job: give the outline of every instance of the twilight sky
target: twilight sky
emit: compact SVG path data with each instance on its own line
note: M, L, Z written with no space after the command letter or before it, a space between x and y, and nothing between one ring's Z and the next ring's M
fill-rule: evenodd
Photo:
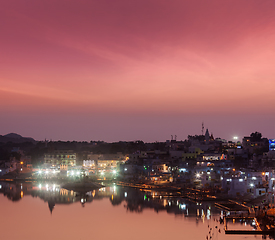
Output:
M164 141L172 134L183 140L190 134L200 134L202 121L214 136L231 140L236 135L242 137L256 131L261 132L264 137L275 138L275 0L172 0L168 1L158 0L40 0L2 0L0 10L0 135L14 132L40 140L44 139L63 140L103 140L109 142L123 140Z

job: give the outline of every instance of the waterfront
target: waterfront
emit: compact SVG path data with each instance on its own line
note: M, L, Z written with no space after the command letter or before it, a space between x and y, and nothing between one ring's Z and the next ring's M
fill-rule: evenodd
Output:
M2 239L89 239L93 238L98 239L141 239L145 238L160 239L176 238L185 239L204 239L208 236L214 239L261 239L263 236L245 235L225 235L223 225L218 220L221 214L221 210L215 208L213 202L207 203L201 203L191 202L186 199L176 198L162 197L159 192L148 193L129 188L123 188L112 184L101 189L92 191L85 195L78 194L74 192L61 188L58 184L42 183L1 183L0 195L1 227ZM243 222L235 222L235 224L230 224L230 228L243 229L252 229L252 226Z

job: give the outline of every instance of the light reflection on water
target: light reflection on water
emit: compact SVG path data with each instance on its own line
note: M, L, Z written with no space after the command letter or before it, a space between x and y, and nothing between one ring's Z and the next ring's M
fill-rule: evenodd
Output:
M26 183L22 184L6 183L0 183L0 206L1 218L0 223L2 227L3 239L89 239L93 238L100 239L140 239L144 238L163 239L171 238L198 239L212 239L261 239L261 236L245 235L224 235L223 225L219 221L220 215L225 213L215 208L213 203L199 203L187 201L186 199L173 197L169 192L148 191L144 192L135 189L119 187L113 184L87 193L79 193L65 189L56 183ZM229 228L240 229L252 229L250 223L237 222Z

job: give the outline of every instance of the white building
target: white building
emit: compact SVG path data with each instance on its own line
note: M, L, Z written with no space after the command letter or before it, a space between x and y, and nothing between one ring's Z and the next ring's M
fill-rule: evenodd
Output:
M60 166L60 168L68 168L68 166L76 166L76 153L71 150L57 150L52 152L44 154L44 163L49 165L56 166Z

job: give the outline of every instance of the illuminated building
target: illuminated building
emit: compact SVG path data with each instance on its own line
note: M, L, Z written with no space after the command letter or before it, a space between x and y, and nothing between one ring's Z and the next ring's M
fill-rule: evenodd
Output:
M76 164L76 153L75 153L71 150L58 150L51 152L44 155L44 161L47 165L48 164L56 166L75 166Z
M269 151L275 151L275 139L269 139Z
M92 154L92 153L87 155L87 160L83 161L83 166L85 163L85 167L87 164L87 167L96 167L100 170L112 170L117 168L117 166L122 164L126 162L127 158L127 156L121 153L111 154Z

